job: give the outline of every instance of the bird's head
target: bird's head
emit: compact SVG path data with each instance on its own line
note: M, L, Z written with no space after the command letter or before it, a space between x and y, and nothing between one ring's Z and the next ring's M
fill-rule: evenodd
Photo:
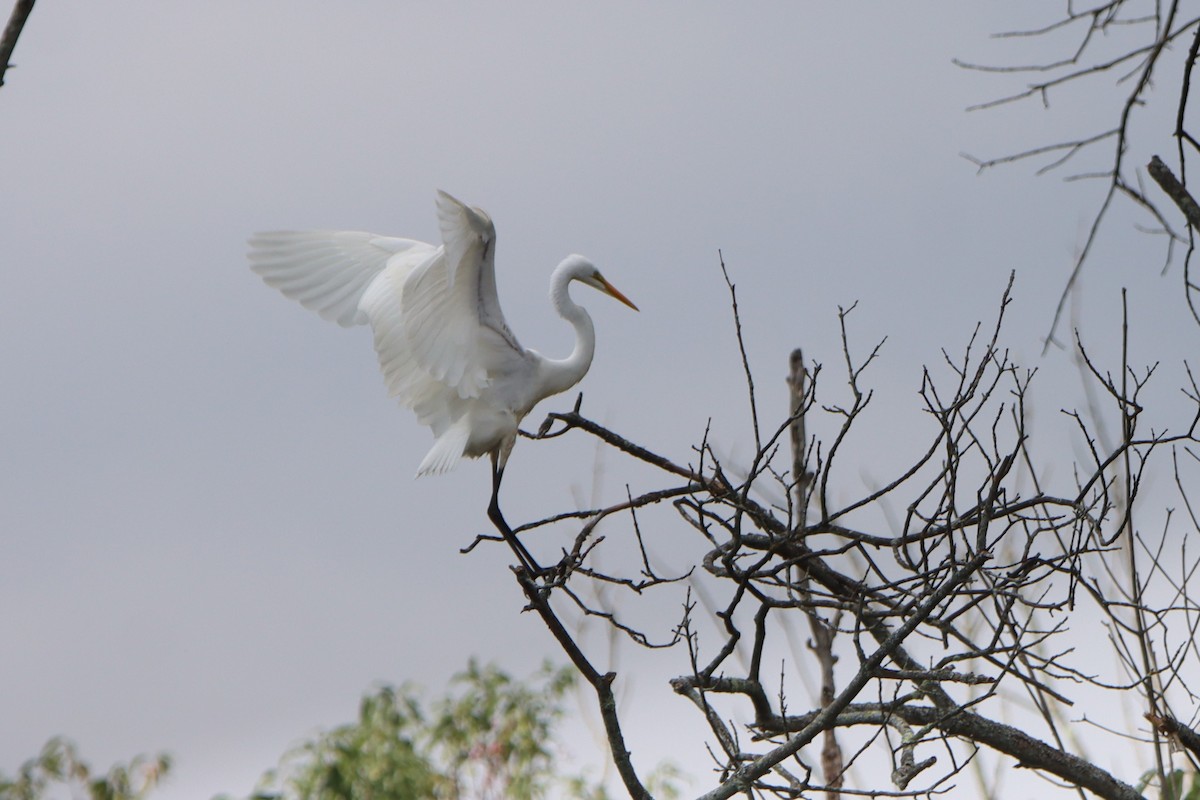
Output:
M605 279L598 269L591 261L584 257L576 254L567 257L560 266L566 273L570 280L577 280L614 298L635 310L639 310L637 306Z

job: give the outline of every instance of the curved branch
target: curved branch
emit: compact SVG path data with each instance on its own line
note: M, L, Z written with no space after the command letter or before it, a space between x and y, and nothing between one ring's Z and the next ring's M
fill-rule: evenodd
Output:
M35 0L17 0L11 15L0 40L0 86L4 86L4 76L7 70L11 66L10 59L27 19L33 8Z
M537 612L575 666L596 692L599 707L614 762L632 800L653 800L639 779L632 765L630 752L625 744L616 707L616 700L612 690L612 684L616 677L616 672L600 674L582 652L551 608L548 601L549 589L539 587L524 569L516 569L516 577L532 608Z
M1106 771L1071 753L1055 748L1015 727L994 721L962 709L949 712L930 706L856 704L849 706L832 721L833 725L842 726L887 724L891 718L898 717L912 725L927 726L947 734L982 744L1016 759L1021 766L1046 772L1110 800L1145 800L1134 787L1119 780ZM809 728L822 712L812 712L805 715L775 719L760 727L766 733L788 733Z

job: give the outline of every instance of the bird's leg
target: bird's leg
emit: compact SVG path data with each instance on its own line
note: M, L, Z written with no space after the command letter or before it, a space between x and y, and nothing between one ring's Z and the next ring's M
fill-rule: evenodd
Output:
M527 572L536 577L543 575L547 572L540 567L507 523L499 507L498 494L504 468L499 462L497 452L492 452L492 493L487 515L501 533Z

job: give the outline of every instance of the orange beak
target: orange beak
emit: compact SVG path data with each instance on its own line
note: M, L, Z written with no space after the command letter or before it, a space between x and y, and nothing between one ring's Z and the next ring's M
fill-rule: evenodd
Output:
M637 306L618 290L602 276L597 276L597 278L603 286L605 291L611 296L636 311L640 311Z

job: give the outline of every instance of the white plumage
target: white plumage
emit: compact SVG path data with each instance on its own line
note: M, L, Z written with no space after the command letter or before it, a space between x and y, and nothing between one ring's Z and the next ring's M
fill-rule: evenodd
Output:
M448 471L464 456L476 457L489 452L493 458L493 501L521 419L542 399L573 387L589 369L594 350L594 331L589 315L568 296L567 285L576 280L600 290L636 309L585 257L570 255L551 273L550 294L555 310L575 328L575 348L566 359L551 359L521 347L505 321L498 302L494 272L495 228L487 214L439 191L437 204L442 246L360 232L324 231L259 233L249 239L251 268L269 285L323 317L344 326L371 323L379 361L390 395L415 412L419 421L432 429L436 441L418 468L418 475Z

